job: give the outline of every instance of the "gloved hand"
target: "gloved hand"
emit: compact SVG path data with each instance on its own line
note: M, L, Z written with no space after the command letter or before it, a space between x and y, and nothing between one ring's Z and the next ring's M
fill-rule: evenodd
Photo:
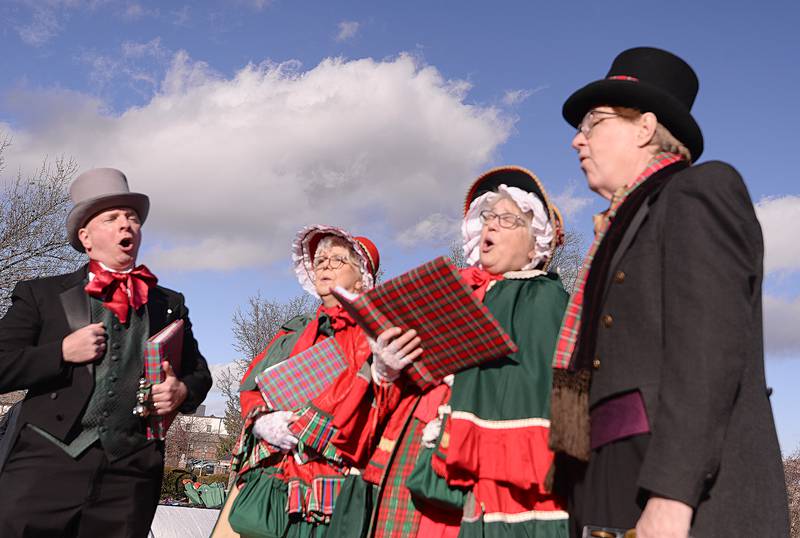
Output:
M427 423L423 429L422 438L422 443L425 448L434 448L441 432L442 422L441 418L437 417Z
M253 426L253 433L257 438L261 439L285 452L289 451L296 447L298 440L288 429L288 425L296 419L294 415L291 411L278 411L266 414L257 418Z
M373 354L373 361L371 367L373 381L378 384L395 381L403 369L420 356L423 350L420 346L421 340L417 335L416 331L412 329L403 333L399 327L393 327L380 334L376 340L368 340Z

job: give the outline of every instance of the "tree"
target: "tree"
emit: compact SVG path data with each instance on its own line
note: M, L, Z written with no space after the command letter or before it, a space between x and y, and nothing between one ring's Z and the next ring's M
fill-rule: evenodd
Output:
M784 459L784 466L786 486L788 495L788 499L790 520L791 537L796 538L800 538L800 448L794 454Z
M83 257L68 244L65 231L65 222L70 206L68 187L77 168L75 161L60 158L50 163L45 159L40 168L25 178L20 171L14 180L4 181L0 195L0 316L8 309L13 288L20 281L75 270ZM0 136L0 174L5 170L4 152L10 145L10 139Z
M555 251L550 264L550 270L558 273L567 292L572 294L584 257L584 250L582 247L583 239L581 234L575 231L565 231L564 242Z
M224 456L230 454L237 440L238 435L243 425L238 393L239 382L252 359L260 353L275 336L286 321L299 315L311 313L316 306L312 297L307 294L299 295L284 301L264 299L259 292L249 299L245 309L237 308L233 316L234 349L242 354L242 358L237 360L230 366L219 372L216 379L217 385L225 398L226 406L224 418L224 425L229 434L227 439L222 439L218 447L218 456Z

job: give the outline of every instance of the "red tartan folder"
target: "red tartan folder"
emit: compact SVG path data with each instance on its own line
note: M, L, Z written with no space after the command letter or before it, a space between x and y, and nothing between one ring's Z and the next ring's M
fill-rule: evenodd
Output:
M184 321L180 319L171 323L146 341L144 352L144 377L152 384L160 383L166 378L160 365L164 360L169 361L176 375L180 377L181 369L182 352L184 331ZM152 414L148 417L147 434L148 439L158 439L163 440L170 425L178 412L167 416L160 416Z
M435 386L443 377L487 360L507 355L516 351L517 347L484 305L472 293L471 289L448 258L439 257L388 281L359 296L355 296L337 287L333 294L373 340L386 329L396 326L404 330L415 328L422 340L423 354L407 368L407 375L416 385L423 389Z
M268 406L274 410L293 410L304 406L323 392L348 366L341 348L334 338L328 338L310 348L266 369L256 377L256 382Z

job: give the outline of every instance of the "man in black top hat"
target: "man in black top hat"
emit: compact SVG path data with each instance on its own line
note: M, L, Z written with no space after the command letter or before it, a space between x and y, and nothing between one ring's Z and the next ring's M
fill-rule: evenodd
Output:
M564 103L563 116L578 130L572 143L591 189L610 201L609 209L595 218L596 236L563 323L554 361L551 444L559 452L556 485L568 485L572 530L578 536L585 525L637 530L637 537L788 536L787 502L780 454L764 375L761 298L763 245L760 227L743 180L732 166L716 161L693 165L703 151L703 136L690 111L699 86L691 66L668 51L637 47L620 53L606 78L579 89Z
M14 445L0 474L0 536L146 537L158 501L163 468L163 441L148 440L143 418L133 415L139 380L144 371L143 354L146 339L177 319L184 320L181 378L177 377L168 362L161 363L167 378L152 388L152 404L157 415L194 411L211 387L211 375L195 341L182 295L157 285L155 276L144 266L135 264L141 240L141 227L149 212L149 197L129 191L126 178L118 169L102 168L85 172L72 183L70 193L75 204L67 219L68 237L74 248L87 254L90 262L73 273L18 283L12 295L12 305L0 323L0 392L28 389L14 427L2 439Z

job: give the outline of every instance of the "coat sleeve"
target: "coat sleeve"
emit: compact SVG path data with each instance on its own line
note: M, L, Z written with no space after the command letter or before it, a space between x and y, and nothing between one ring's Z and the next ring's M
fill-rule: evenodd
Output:
M754 354L754 346L760 346L760 310L755 308L760 296L763 250L761 233L747 189L738 173L725 163L708 163L674 178L670 189L663 233L663 356L656 414L651 419L651 438L639 477L639 485L653 494L678 500L695 507L719 468L722 448L747 356Z
M178 311L184 322L184 334L183 351L181 365L181 379L188 389L187 398L178 410L183 413L193 413L205 398L212 385L212 378L206 360L199 351L198 344L193 334L191 322L189 318L189 312L182 294L178 294Z
M60 377L69 375L71 371L69 365L63 362L62 351L62 340L39 343L43 320L31 282L19 282L12 293L12 305L0 322L0 393L33 388L37 386L55 381Z

